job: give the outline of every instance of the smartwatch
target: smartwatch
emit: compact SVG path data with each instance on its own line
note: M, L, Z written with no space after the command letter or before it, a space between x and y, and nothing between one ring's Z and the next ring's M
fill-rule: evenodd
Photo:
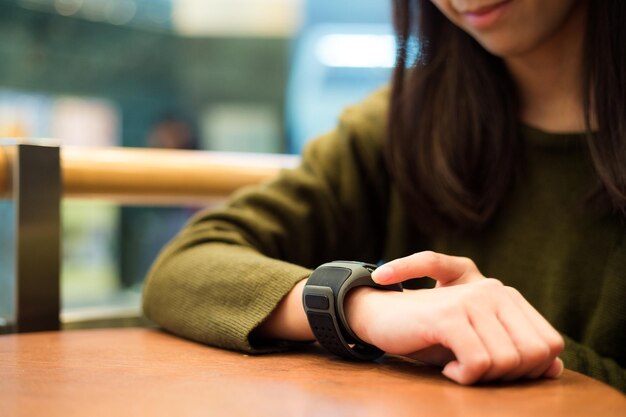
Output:
M385 352L359 339L349 327L344 311L344 298L351 289L361 286L373 287L383 290L402 291L402 284L384 285L376 284L371 277L371 273L376 269L375 265L361 262L345 261L335 261L319 266L308 279L303 291L303 303L309 324L314 335L321 345L331 352L342 357L355 360L369 361L380 358Z

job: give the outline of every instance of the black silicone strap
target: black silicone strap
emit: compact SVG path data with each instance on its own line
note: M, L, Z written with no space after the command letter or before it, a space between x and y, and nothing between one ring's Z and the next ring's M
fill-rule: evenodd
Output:
M320 344L333 353L345 358L363 360L374 360L385 354L382 350L364 342L357 337L349 327L343 309L345 295L353 288L360 286L368 286L385 290L402 291L402 286L398 284L384 286L376 284L371 278L371 273L377 266L361 262L343 261L335 261L319 266L308 279L303 291L303 303L306 314L313 333Z

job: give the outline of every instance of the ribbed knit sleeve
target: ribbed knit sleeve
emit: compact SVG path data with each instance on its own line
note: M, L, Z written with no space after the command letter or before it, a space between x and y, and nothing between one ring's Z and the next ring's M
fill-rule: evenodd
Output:
M591 348L576 342L564 335L565 343L565 349L561 356L567 369L573 370L587 375L613 386L625 393L626 393L626 370L618 364L616 360L607 357L603 357Z
M282 172L279 177L265 184L238 192L223 209L199 213L163 251L149 272L144 291L144 311L147 317L171 332L201 342L225 348L249 351L265 351L279 346L261 346L250 339L250 334L273 310L278 303L298 281L308 276L311 268L333 259L350 259L372 261L380 260L388 188L381 148L385 127L387 91L381 90L358 105L350 108L342 115L337 129L312 142L304 151L300 168Z

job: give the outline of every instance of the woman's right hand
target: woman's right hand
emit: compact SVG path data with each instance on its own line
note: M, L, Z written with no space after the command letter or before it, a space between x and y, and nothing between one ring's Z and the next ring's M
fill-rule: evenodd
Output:
M346 311L349 325L362 340L392 354L408 356L444 366L443 374L461 384L470 384L481 381L510 380L521 378L558 377L564 367L558 356L563 348L563 338L514 288L504 286L500 281L483 277L475 267L457 276L451 273L459 265L449 265L446 260L457 262L461 259L468 265L465 259L436 254L439 273L430 271L429 276L440 277L440 283L435 289L409 290L400 293L361 287L351 291L346 300ZM398 282L410 276L422 276L413 272L424 269L424 263L415 263L410 258L394 261L394 269L404 272L395 276L387 275L384 283ZM415 265L412 272L410 264Z

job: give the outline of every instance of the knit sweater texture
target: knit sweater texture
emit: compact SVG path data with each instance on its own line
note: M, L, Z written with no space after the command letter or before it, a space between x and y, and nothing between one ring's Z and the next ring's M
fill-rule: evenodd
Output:
M626 231L620 219L589 209L585 198L597 180L582 134L551 134L521 125L525 146L523 174L506 197L494 219L481 232L465 233L444 232L428 238L413 228L382 157L389 92L385 88L343 112L336 129L312 141L303 153L300 167L284 171L272 181L237 192L223 208L198 213L159 256L148 275L144 291L144 314L170 332L210 345L255 353L270 352L287 347L289 343L254 340L252 333L297 282L309 276L313 267L337 259L384 262L422 250L432 250L447 254L471 257L485 276L494 277L517 289L563 336L567 344L561 356L567 368L592 376L626 392ZM423 278L412 284L426 288L433 282Z

